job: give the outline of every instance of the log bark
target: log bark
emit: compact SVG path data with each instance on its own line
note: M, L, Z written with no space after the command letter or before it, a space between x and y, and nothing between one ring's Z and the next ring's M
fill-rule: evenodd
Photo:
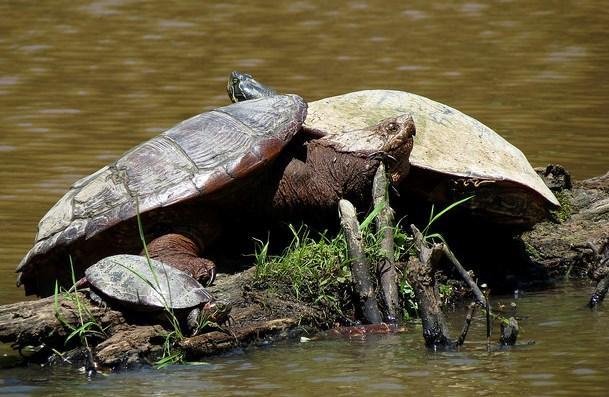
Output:
M381 254L383 258L379 263L377 267L381 287L386 309L386 318L388 322L393 323L397 322L398 316L398 283L394 260L394 235L393 231L394 219L394 212L389 204L389 199L387 193L387 181L385 168L382 162L377 170L373 183L373 200L375 208L383 204L383 207L376 219L376 224L377 230L382 236L380 247Z
M341 225L345 233L349 249L349 253L352 260L351 265L355 291L357 295L366 322L373 324L382 322L382 317L377 304L374 287L370 273L369 265L365 256L361 236L354 206L348 200L340 200L339 205L339 213L341 221Z
M557 166L549 166L538 171L560 200L562 207L553 220L542 222L520 236L523 254L529 262L531 267L540 270L540 279L548 280L569 277L585 277L596 272L602 265L602 258L590 248L591 243L597 247L605 247L609 242L609 172L605 175L575 182L569 187L572 182L560 184L556 182L566 179Z

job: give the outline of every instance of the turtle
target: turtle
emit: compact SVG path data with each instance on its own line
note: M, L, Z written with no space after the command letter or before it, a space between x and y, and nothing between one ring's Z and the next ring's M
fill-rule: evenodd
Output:
M198 331L200 321L204 318L217 323L224 322L228 317L231 307L228 303L217 301L200 283L187 273L159 261L141 256L123 254L106 257L86 269L85 276L77 284L78 288L90 287L90 297L98 303L117 305L130 311L143 312L156 312L171 311L176 318L187 326L186 330L191 335L195 335Z
M372 181L379 165L384 161L394 184L399 185L408 173L408 160L416 130L409 113L399 114L347 134L330 134L318 139L299 133L306 116L307 104L298 95L274 95L229 105L195 116L132 149L111 164L76 182L40 221L34 245L17 266L17 285L24 285L26 295L48 296L54 292L55 280L65 287L70 285L70 262L79 278L85 269L105 257L118 254L139 254L142 249L142 237L146 242L149 256L186 272L202 283L213 282L216 266L207 254L236 232L248 235L250 227L262 228L275 223L306 223L310 220L336 219L338 201L343 198L364 205L370 201Z
M337 134L354 130L391 116L407 112L412 115L417 127L417 134L410 158L410 173L400 188L406 198L411 192L433 203L451 203L473 194L472 199L463 204L474 214L483 217L491 222L526 228L548 217L551 211L559 208L559 202L535 171L521 151L484 124L453 108L419 95L395 90L363 90L327 98L308 103L308 113L302 128L312 135ZM260 97L274 91L255 80L251 75L234 71L229 76L227 91L232 101Z

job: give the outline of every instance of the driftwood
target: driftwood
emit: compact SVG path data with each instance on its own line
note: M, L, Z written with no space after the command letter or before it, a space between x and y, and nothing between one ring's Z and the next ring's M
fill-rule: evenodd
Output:
M453 343L450 337L446 319L441 309L441 302L435 275L438 265L443 253L442 244L436 244L430 245L425 242L422 234L415 225L411 225L411 229L415 240L415 246L418 248L419 254L418 258L411 257L408 264L416 299L419 305L420 314L423 325L423 333L425 344L428 348L447 347L452 347Z
M347 242L352 263L351 265L354 284L354 289L358 297L363 314L366 321L373 324L382 322L382 317L376 300L375 289L370 274L368 261L365 256L355 208L348 200L340 200L339 205L339 213L341 220L341 225L344 231Z
M382 162L377 170L373 183L373 201L376 208L383 206L376 218L376 224L377 230L382 236L380 247L383 259L377 264L377 270L387 313L387 321L392 323L397 322L398 316L398 283L396 270L394 260L394 235L393 231L394 219L394 213L389 204L387 192L387 182L385 168Z
M323 313L287 297L279 296L267 291L255 291L250 288L253 279L254 268L234 275L219 275L215 285L209 288L214 295L233 304L231 324L224 330L215 330L177 341L174 347L182 350L188 358L193 359L248 345L267 338L277 339L288 336L284 331L298 327L303 330L318 325L324 321ZM93 359L100 367L119 368L142 363L152 363L161 357L163 345L170 328L155 324L146 324L144 319L133 314L128 316L111 308L94 305L84 294L79 293L80 301L108 336L104 339L91 337ZM58 312L63 322L58 320L53 297L32 301L15 303L0 307L0 342L11 343L17 349L28 345L44 346L40 355L41 359L46 359L53 349L64 351L70 347L65 345L65 340L72 330L63 323L77 328L81 322L75 302L58 296Z

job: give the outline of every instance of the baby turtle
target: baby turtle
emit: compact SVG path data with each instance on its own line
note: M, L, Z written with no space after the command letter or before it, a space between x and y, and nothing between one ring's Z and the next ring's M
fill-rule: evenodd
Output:
M157 312L170 311L187 326L187 332L191 335L195 335L199 329L199 325L204 319L221 324L227 319L231 308L229 304L216 301L212 295L198 282L188 274L154 259L148 261L144 256L126 255L115 255L103 259L88 268L85 272L85 277L78 282L77 287L91 287L91 298L95 301L117 305L128 310L139 312Z

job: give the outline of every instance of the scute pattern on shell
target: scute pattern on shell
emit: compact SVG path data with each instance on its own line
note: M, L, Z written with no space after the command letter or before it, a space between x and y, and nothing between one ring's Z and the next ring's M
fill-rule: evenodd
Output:
M102 259L85 271L85 276L91 285L103 294L124 304L130 304L133 308L150 309L162 309L166 307L176 309L185 309L194 307L204 303L213 301L213 297L191 276L179 270L155 260L148 261L145 257L132 255L116 255Z
M529 189L532 193L537 194L553 206L559 206L558 201L535 172L522 152L485 125L455 109L421 96L405 92L388 90L365 90L323 99L310 103L305 127L331 134L350 129L362 128L375 124L380 120L402 113L409 113L413 116L417 130L414 147L410 157L411 166L468 178L476 178L499 181L512 181Z
M58 246L67 246L79 239L87 239L123 221L135 217L137 204L141 213L196 197L202 197L215 191L263 166L274 159L300 128L306 116L307 106L303 99L295 95L279 95L230 105L197 115L180 123L162 134L130 150L115 162L76 182L70 189L40 221L34 246L22 260L17 268L17 272L28 272L36 257L49 254ZM25 276L21 273L18 282Z

